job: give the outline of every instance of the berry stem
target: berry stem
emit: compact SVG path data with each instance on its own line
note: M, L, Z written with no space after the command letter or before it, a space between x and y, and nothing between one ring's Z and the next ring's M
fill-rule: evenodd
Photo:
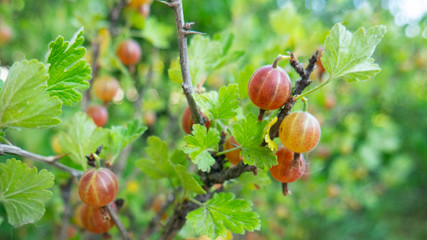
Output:
M288 183L282 183L282 192L284 196L290 195L291 193L288 187Z
M306 112L307 112L308 108L308 99L304 97L302 98L301 99L304 105L303 106L303 111Z
M282 60L286 60L290 59L290 56L283 55L279 55L274 61L272 65L273 68L277 68L278 64L279 61Z
M261 121L259 122L263 121L264 115L266 111L266 110L260 108L259 114L258 117L258 121Z
M101 167L100 158L101 157L97 156L99 155L94 153L93 155L95 159L96 163L96 169L99 169Z
M241 146L239 146L234 148L233 148L219 152L215 155L218 156L223 155L229 152L235 151L241 149Z
M292 167L296 166L298 161L299 161L301 153L294 153L294 156L291 164L289 169L293 168Z

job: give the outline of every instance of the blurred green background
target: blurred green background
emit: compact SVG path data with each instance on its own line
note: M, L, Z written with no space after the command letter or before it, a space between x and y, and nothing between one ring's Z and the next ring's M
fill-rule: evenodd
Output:
M241 94L241 107L247 111L257 112L246 95L246 86L252 72L260 66L271 63L279 53L294 52L304 64L315 50L321 48L330 28L337 22L341 22L351 31L380 24L387 26L388 32L373 55L383 70L370 81L349 84L344 81L333 82L317 92L309 95L310 110L323 126L320 146L305 156L311 166L303 179L290 185L292 196L282 197L280 184L263 172L256 178L245 173L238 182L227 183L226 188L241 198L254 200L254 210L262 216L262 231L237 236L233 239L427 239L427 83L427 30L426 5L424 1L310 0L300 1L276 0L218 0L212 1L184 0L185 20L197 22L192 29L206 33L209 38L231 34L235 37L230 50L245 52L241 58L221 68L206 73L205 89L215 90L227 83L238 83ZM122 216L126 225L137 237L155 214L151 205L155 199L163 198L169 193L168 182L155 182L134 171L134 161L144 156L143 149L147 135L156 135L167 141L172 149L183 145L180 121L186 103L179 84L169 80L167 69L175 64L178 55L173 12L161 3L152 2L150 14L146 19L129 7L125 8L117 24L118 35L111 37L102 33L102 29L108 28L109 12L116 2L111 0L41 0L37 1L3 0L0 6L0 25L8 25L12 31L12 40L0 44L0 65L7 68L15 61L34 58L44 60L49 42L61 34L68 40L76 30L84 26L89 61L93 44L99 42L105 47L100 56L100 73L115 75L122 85L122 96L109 107L110 120L108 126L120 124L134 115L135 90L139 84L143 86L142 116L155 112L156 120L136 145L124 167L119 196L127 200ZM56 176L53 198L48 202L46 213L40 222L15 229L7 223L4 207L0 206L0 239L57 239L63 208L59 187L67 181L67 175L44 165L36 166L52 170ZM11 129L7 134L8 139L22 148L44 155L54 154L50 143L52 138L62 127L49 130ZM120 41L130 37L138 41L143 49L143 58L137 69L137 83L132 79L126 69L118 63L114 50ZM67 121L80 105L64 108L63 121ZM287 63L279 63L288 71L293 82L299 78ZM194 236L191 229L185 227L179 234L180 239ZM322 78L317 70L312 74L313 85L321 82ZM75 227L74 239L88 237ZM73 196L71 202L76 205L78 197ZM111 234L118 234L115 228Z

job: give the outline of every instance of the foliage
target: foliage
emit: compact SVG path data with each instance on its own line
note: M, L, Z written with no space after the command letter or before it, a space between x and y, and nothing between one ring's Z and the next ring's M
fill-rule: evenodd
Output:
M323 6L314 4L320 1L225 1L184 1L185 20L197 23L191 29L207 34L189 36L190 72L195 91L194 97L201 110L211 121L210 127L194 125L192 134L184 135L179 120L187 104L181 88L182 81L173 10L157 2L152 2L150 16L144 19L136 9L125 6L116 22L111 25L111 11L118 1L81 0L77 1L43 1L32 5L24 1L7 1L0 5L0 25L6 23L13 29L13 40L0 46L0 76L8 71L7 79L0 82L0 137L2 145L10 143L28 151L42 155L65 154L56 162L80 170L88 169L86 157L102 144L101 162L111 164L119 179L119 197L126 201L119 214L127 230L139 237L148 227L157 210L153 207L156 198L170 204L159 218L163 227L174 214L174 207L188 203L196 209L187 215L187 223L176 238L182 239L205 235L211 238L228 234L245 234L245 239L336 239L349 238L372 239L426 239L425 217L426 148L425 132L427 120L425 87L426 81L425 15L417 24L397 25L385 2L371 1L325 1ZM260 66L271 63L279 55L292 51L305 66L315 49L324 48L322 62L326 70L323 74L316 68L310 78L313 83L302 94L309 99L309 110L321 123L322 137L316 149L304 155L309 169L300 180L289 185L292 195L283 198L280 184L270 176L268 169L276 163L274 152L267 146L260 146L272 126L277 111L266 112L265 121L257 121L258 110L250 101L246 92L250 75ZM0 157L0 236L28 239L57 239L60 234L64 212L73 210L79 201L75 184L71 185L69 204L63 198L64 188L70 180L69 174L47 164L37 163L19 156L23 163L6 154ZM219 185L209 182L208 175L237 168L223 159L222 170L215 161L221 156L223 138L231 135L238 141L245 164L256 165L258 174L246 172ZM91 93L89 81L92 74L113 76L120 81L120 89L113 102L103 103ZM144 51L141 62L131 68L122 65L116 55L116 46L124 39L135 39ZM99 128L83 113L85 104L103 104L108 109L109 119L105 128ZM293 86L300 77L284 60L278 64L289 73ZM78 230L74 238L79 239L84 233L72 219L71 227ZM215 191L224 191L203 202L196 200ZM61 153L54 153L53 139L58 136ZM273 149L279 142L277 138L266 142ZM120 238L116 227L109 231L114 238ZM152 125L145 119L154 113L155 119ZM292 110L300 110L303 106L298 100ZM414 36L409 33L417 27L419 34ZM23 190L20 194L11 195L14 190ZM4 183L11 183L7 191Z
M0 163L1 182L0 187L0 201L4 206L8 215L8 222L15 227L19 227L25 224L37 222L42 217L45 211L44 203L52 197L52 192L45 189L52 187L54 178L53 174L44 169L39 172L38 173L36 168L28 169L26 165L15 159L7 159L6 164Z

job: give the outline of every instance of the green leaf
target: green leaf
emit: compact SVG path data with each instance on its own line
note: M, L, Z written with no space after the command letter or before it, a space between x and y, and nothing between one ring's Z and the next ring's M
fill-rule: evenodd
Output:
M186 154L181 150L176 150L172 155L170 158L170 159L173 164L186 166L188 161Z
M379 44L386 32L386 27L381 25L372 27L367 30L364 27L359 29L353 34L346 29L341 23L337 23L331 30L330 34L325 41L325 49L321 59L324 67L331 77L330 79L343 78L350 82L366 80L376 75L381 70L371 57L374 52L377 45Z
M258 171L257 175L255 175L251 172L245 172L241 174L238 178L238 181L236 181L236 184L243 185L241 184L245 185L252 190L256 190L257 189L266 187L270 185L271 181L271 179L265 171Z
M256 116L251 113L246 116L246 119L243 119L235 123L232 128L232 134L241 146L241 153L244 158L244 163L252 165L254 164L260 168L270 168L277 164L277 158L271 150L266 146L260 146L263 141L263 137L264 129L268 121L259 122Z
M49 69L48 90L51 96L58 96L63 103L67 105L78 102L81 98L81 94L78 90L83 90L89 87L88 81L91 77L91 70L90 66L84 58L85 53L85 49L82 45L84 41L83 32L82 28L76 32L70 42L66 41L64 43L64 39L61 35L54 41L49 44L49 49L50 49L47 61L50 64Z
M0 128L7 127L47 128L57 125L61 122L58 117L61 113L62 102L56 97L49 96L46 90L47 86L46 81L48 77L46 68L44 64L35 60L29 61L25 60L14 64L10 70L6 81L0 93Z
M5 164L0 162L0 201L4 206L6 210L8 218L8 222L15 227L19 227L25 224L37 222L44 215L45 209L44 203L52 197L52 192L45 189L52 187L54 183L54 178L53 174L44 169L38 172L36 168L27 168L26 164L22 163L15 159L8 159Z
M190 73L193 85L197 85L201 80L205 78L216 69L225 65L233 63L240 59L243 56L244 52L238 51L231 52L229 51L233 38L229 36L218 36L213 40L206 36L202 36L198 35L198 36L193 37L188 49L188 53L190 62ZM175 65L168 70L169 77L174 81L180 83L182 82L181 71L179 65Z
M141 120L136 119L128 122L126 127L120 126L113 126L110 131L110 136L112 141L111 144L113 154L113 158L109 161L113 164L115 160L124 148L141 136L148 128L142 124Z
M237 110L239 106L239 92L237 84L229 84L231 85L221 87L219 91L219 95L216 91L211 91L211 92L200 95L195 94L195 98L202 110L207 116L210 119L231 119L237 115Z
M59 141L64 153L68 153L70 158L76 163L82 166L83 170L87 168L87 161L85 156L95 151L98 146L102 145L106 146L109 142L108 138L109 134L108 130L102 128L98 128L90 118L84 113L78 112L73 118L67 127L67 132L60 132L59 137Z
M208 132L206 128L207 127L196 124L193 127L192 135L188 135L184 137L184 139L188 145L183 149L185 153L189 154L189 155L193 162L197 165L200 170L205 171L209 171L210 167L215 163L215 160L208 151L217 151L218 147L218 144L220 140L220 136L219 132L215 129L211 127Z
M187 170L184 166L180 165L175 165L174 167L178 177L179 178L181 182L181 186L183 187L184 191L191 192L193 192L197 194L205 194L206 192L194 178L188 172L187 174Z
M168 157L168 150L167 143L162 141L161 139L155 136L152 136L147 139L148 147L144 148L148 158L144 158L136 162L136 166L149 177L156 179L166 178L170 178L175 175L174 169Z
M187 222L192 225L194 230L201 235L207 235L209 238L214 239L219 236L225 236L227 232L227 229L235 233L244 234L245 230L250 231L259 230L261 225L260 218L258 214L252 211L252 204L249 200L235 199L234 195L230 193L217 193L201 207L191 212L187 216Z
M149 41L152 45L158 48L164 49L169 47L171 37L174 32L174 29L169 25L164 24L156 19L152 17L151 17L146 20L144 29L142 31L142 37Z
M174 68L170 68L169 70L168 68L168 75L169 77L172 81L177 83L180 84L183 82L181 70L179 69Z

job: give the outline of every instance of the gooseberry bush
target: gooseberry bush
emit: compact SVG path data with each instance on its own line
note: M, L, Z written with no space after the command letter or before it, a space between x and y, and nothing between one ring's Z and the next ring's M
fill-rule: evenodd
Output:
M293 52L277 52L278 57L269 61L268 65L260 65L243 84L229 84L207 91L204 86L207 74L240 60L244 53L230 49L233 39L230 35L212 38L198 35L190 29L192 24L183 22L182 1L163 2L174 9L180 57L168 70L170 80L182 85L182 93L186 98L186 106L182 108L182 121L169 120L170 124L181 125L186 136L174 140L183 144L171 148L161 136L141 136L156 123L156 115L150 109L144 110L143 85L151 82L148 76L143 84L137 77L138 63L145 60L142 55L141 43L127 35L125 40L112 31L105 36L105 31L99 31L98 36L92 43L98 44L98 53L104 51L103 45L112 39L117 42L110 64L118 66L119 73L108 73L108 64L99 64L95 57L88 61L83 29L78 30L69 42L60 36L49 44L46 60L24 60L15 62L8 71L7 79L0 87L0 123L1 135L0 154L16 155L21 161L11 157L0 165L0 202L6 210L8 222L16 228L39 221L45 213L45 204L52 196L55 175L47 170L29 166L21 160L27 158L53 167L70 175L69 193L78 193L75 224L94 234L105 234L116 225L122 239L130 239L129 231L146 239L153 235L160 239L173 239L186 224L196 233L214 239L231 233L241 234L262 228L260 217L253 208L252 200L239 198L226 187L230 183L239 183L242 175L261 182L270 176L283 184L283 195L289 195L288 184L296 181L304 175L309 164L306 154L314 149L321 141L321 126L315 115L308 112L309 94L334 81L360 82L372 78L381 70L371 57L386 31L384 26L361 28L351 34L342 23L334 24L324 43L321 60L317 46L313 46L313 56L304 56L308 61L305 68ZM124 201L125 207L128 199L117 199L124 184L120 176L132 148L143 148L145 153L129 164L136 172L150 178L153 186L167 180L169 188L156 208L156 213L145 230L131 229L123 224L117 201ZM8 140L8 129L33 128L40 132L50 128L58 129L52 141L55 145L57 156L43 156L23 149ZM129 83L141 90L137 99L134 119L124 119L120 122L109 122L108 116L114 102ZM115 6L113 10L137 14L149 24L150 1L132 1L126 6ZM142 36L153 44L153 49L164 48L164 43L143 31ZM322 81L313 84L311 76L317 65L325 76ZM68 114L80 103L78 110L73 110L71 120L63 121L63 110ZM245 88L251 102L242 100L241 87ZM138 142L142 138L146 139L143 146ZM192 39L187 50L187 37ZM299 101L305 106L299 110ZM116 24L118 19L110 19Z

